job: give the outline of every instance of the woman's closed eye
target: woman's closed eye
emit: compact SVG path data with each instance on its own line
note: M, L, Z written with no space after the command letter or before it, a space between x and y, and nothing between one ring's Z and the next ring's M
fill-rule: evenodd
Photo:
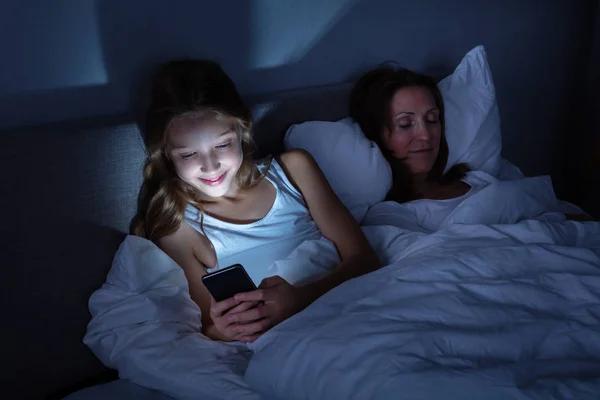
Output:
M425 115L425 122L432 124L438 123L439 121L439 115L437 111L431 111Z
M196 155L196 152L192 152L188 153L185 153L180 155L181 158L185 160L188 159L189 159L195 155Z
M410 128L414 125L414 121L408 120L406 121L400 121L397 126L402 129L406 129ZM428 117L424 122L428 124L437 124L440 120L436 117Z
M407 118L403 118L403 119L398 120L397 125L400 128L405 129L410 127L413 125L413 121Z

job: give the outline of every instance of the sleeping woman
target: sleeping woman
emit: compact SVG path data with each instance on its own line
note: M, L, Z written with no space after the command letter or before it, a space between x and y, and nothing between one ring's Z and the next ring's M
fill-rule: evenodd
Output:
M472 170L467 164L457 164L445 171L449 150L445 135L443 98L437 84L431 77L405 69L383 66L372 70L363 75L356 84L350 96L350 115L359 125L367 138L377 143L391 166L393 179L392 188L388 194L388 201L375 206L368 214L363 223L369 225L391 224L426 232L432 232L454 222L489 223L514 223L518 220L539 217L549 211L557 211L550 217L564 220L565 216L558 212L559 207L549 178L528 178L517 184L504 184L485 172ZM472 203L487 204L485 213L478 215L472 211L479 208ZM567 219L586 219L585 215L567 215ZM520 216L512 218L517 212L514 208L525 204L518 212ZM532 203L532 197L539 200Z

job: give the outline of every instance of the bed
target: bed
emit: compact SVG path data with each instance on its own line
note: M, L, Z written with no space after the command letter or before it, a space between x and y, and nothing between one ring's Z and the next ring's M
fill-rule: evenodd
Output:
M183 271L150 241L129 235L120 246L105 284L90 298L91 321L84 341L105 365L119 370L120 377L168 396L184 399L330 399L475 398L504 399L597 398L600 388L600 223L566 221L565 214L584 211L556 199L549 177L528 178L501 156L499 116L491 73L482 46L469 51L454 73L439 84L447 102L449 162L466 162L495 181L484 197L467 199L438 230L431 232L416 229L404 218L369 214L383 201L390 184L390 172L377 149L356 131L356 125L347 119L336 122L312 121L291 126L285 137L286 148L304 148L314 156L340 198L356 218L385 267L333 289L302 312L280 324L250 344L213 342L201 335L200 310L190 299ZM414 211L415 216L428 212L426 203Z

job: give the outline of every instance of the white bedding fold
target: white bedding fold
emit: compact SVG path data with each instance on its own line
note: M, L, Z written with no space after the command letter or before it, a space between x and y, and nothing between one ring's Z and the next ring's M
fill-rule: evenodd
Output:
M600 223L564 222L564 216L556 212L521 221L557 205L546 180L525 180L514 184L527 186L513 203L520 188L507 185L483 195L487 200L501 196L502 213L481 198L457 207L442 229L432 234L390 226L371 226L362 228L386 267L333 289L302 312L269 331L248 347L244 344L214 342L201 335L200 309L189 297L187 282L182 269L150 241L129 235L117 253L105 284L89 299L92 316L84 341L105 364L118 370L121 377L180 399L335 399L464 398L508 399L595 398L600 391ZM289 271L308 263L312 275L324 274L337 256L334 248L323 241L304 243L276 266L278 272Z
M288 399L324 399L467 398L505 399L597 398L600 388L600 223L553 223L533 220L511 225L455 225L434 234L413 233L394 227L365 227L365 231L375 249L391 264L381 270L348 282L330 292L300 314L272 329L250 346L255 352L245 376L251 386L267 394Z
M474 171L469 173L465 179L471 186L471 191L458 198L440 200L422 199L405 203L399 203L388 201L377 204L368 211L362 223L366 226L390 225L416 232L430 233L456 224L514 224L527 219L536 219L559 222L566 219L564 213L583 214L582 210L568 203L558 201L555 195L550 177L546 176L524 178L508 181L501 181L490 175L480 171Z
M200 310L189 296L187 281L181 268L150 241L134 236L128 236L117 252L111 270L103 287L92 295L89 304L93 318L89 325L84 341L104 364L119 371L119 376L130 380L142 386L159 390L178 399L240 399L255 400L264 398L247 387L243 377L251 353L244 344L238 343L229 344L211 341L201 334Z

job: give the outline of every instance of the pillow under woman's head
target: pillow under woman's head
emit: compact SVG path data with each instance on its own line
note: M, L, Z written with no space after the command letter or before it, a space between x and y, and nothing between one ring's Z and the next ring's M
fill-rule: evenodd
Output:
M369 208L384 199L390 189L392 179L390 167L376 144L365 138L357 124L350 117L337 122L312 121L293 126L287 131L284 142L285 149L301 148L310 152L317 162L335 193L349 210L357 221L361 221Z
M466 54L454 72L437 84L443 96L446 116L445 121L446 135L449 151L446 170L458 163L467 163L475 170L480 170L498 177L501 165L501 151L502 147L500 118L495 89L491 70L487 60L487 56L484 46L477 46Z
M447 163L439 162L436 168L446 172L453 166L460 163L468 163L473 169L485 171L496 176L500 166L501 137L498 111L493 83L483 46L478 46L465 56L453 74L441 81L437 86L430 80L418 74L397 74L416 86L427 88L438 111L436 117L444 119L439 123L445 130L445 141L447 145ZM293 126L288 130L285 140L285 148L303 148L312 153L340 198L359 222L364 215L363 210L383 200L391 187L392 177L389 165L380 151L374 151L378 143L383 146L384 141L378 138L375 129L368 133L372 141L366 138L349 119L338 122L310 122ZM363 77L362 93L358 93L368 99L370 94L363 93L375 87L376 79L389 79L389 75L374 72ZM381 103L377 111L356 118L364 126L377 126L378 122L370 119L380 117L390 110ZM360 114L355 107L368 107L364 100L359 101L355 98L351 103L351 113L355 116ZM358 190L355 178L356 171L360 171L361 181L365 182L365 189ZM393 79L392 84L382 85L378 90L394 90ZM433 120L436 115L432 113L421 121ZM390 150L384 149L389 155Z

